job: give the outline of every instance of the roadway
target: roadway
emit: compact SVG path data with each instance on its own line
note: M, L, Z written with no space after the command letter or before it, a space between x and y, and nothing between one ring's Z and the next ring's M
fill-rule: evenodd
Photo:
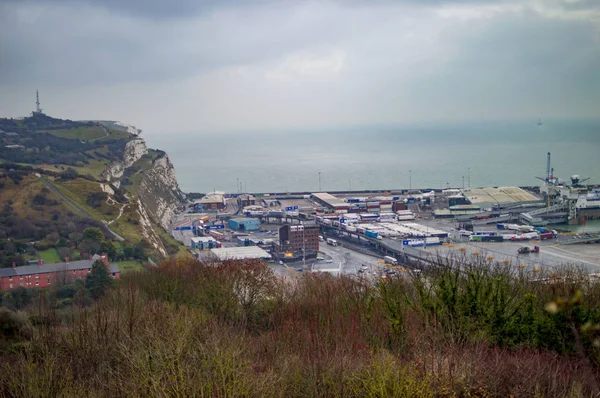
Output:
M408 247L402 244L402 239L386 238L379 240L360 237L363 243L368 240L372 243L386 247L395 252L422 259L437 262L439 258L468 255L468 257L478 256L498 262L507 262L516 266L523 264L528 268L549 269L565 266L578 266L597 273L600 266L600 248L596 245L561 246L561 242L567 242L568 236L559 236L559 240L529 241L513 242L509 241L499 242L470 242L467 237L460 237L458 232L453 229L454 223L447 221L421 219L415 222L449 232L452 245ZM540 246L540 253L518 254L518 249L523 246ZM488 226L484 226L481 230L496 230ZM397 257L402 262L406 261L401 255ZM356 238L352 238L352 242L357 242Z
M562 247L557 240L510 242L471 242L465 237L460 237L457 232L453 231L450 236L453 244L449 245L422 247L408 247L403 245L401 240L384 239L385 244L394 250L403 251L407 254L435 260L439 257L458 256L466 255L471 256L480 256L500 262L507 261L516 266L523 264L527 267L534 268L557 268L565 265L578 266L597 272L600 265L600 259L598 255L578 253L572 246L567 249ZM539 246L541 252L528 254L517 254L518 249L524 246L532 247Z
M325 260L316 261L313 268L315 271L324 270L339 269L341 263L341 273L347 275L357 275L363 264L366 265L366 272L376 272L383 265L379 264L380 258L372 256L341 246L333 246L321 242L319 250Z

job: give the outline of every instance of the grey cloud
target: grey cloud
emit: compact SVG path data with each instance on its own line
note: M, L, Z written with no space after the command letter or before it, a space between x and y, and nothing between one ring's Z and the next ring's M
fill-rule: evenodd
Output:
M0 4L5 3L34 4L52 4L62 6L69 6L86 5L116 13L122 13L130 15L157 19L179 17L186 17L214 12L216 10L229 9L243 7L250 7L267 3L273 3L272 0L177 0L170 1L160 0L38 0L0 0ZM404 4L409 4L421 6L437 6L447 4L502 4L519 0L334 0L332 1L345 6L367 6L371 7ZM294 4L293 0L279 2L279 4Z
M204 8L207 12L194 15L192 9L169 14L170 18L147 18L159 8L148 7L145 14L93 6L88 3L55 0L49 3L15 2L0 4L0 91L16 93L25 86L44 85L56 93L53 106L73 118L119 118L143 125L172 127L175 119L180 130L200 125L240 128L245 127L327 125L345 123L378 123L438 119L519 118L551 115L582 116L596 115L600 99L598 27L591 18L566 18L530 8L499 7L505 2L488 1L484 17L477 13L482 10L469 1L431 0L423 3L378 1L376 7L362 1L295 2ZM340 67L328 75L302 74L304 66L326 69L328 61L337 60ZM0 97L0 109L17 109L18 98L10 102ZM563 10L560 0L543 2L547 9ZM438 15L436 5L443 4L445 15ZM594 4L583 1L584 11ZM78 103L84 96L90 103Z
M86 5L105 10L117 13L123 13L131 15L155 18L166 18L188 16L191 14L198 14L207 13L220 8L246 6L249 2L241 0L176 0L172 1L156 0L47 0L43 1L37 0L0 0L0 3L39 4L39 3L69 7L81 5Z

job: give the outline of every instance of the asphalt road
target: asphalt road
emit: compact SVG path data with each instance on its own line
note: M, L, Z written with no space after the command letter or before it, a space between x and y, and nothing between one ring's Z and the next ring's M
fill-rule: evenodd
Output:
M560 242L568 238L559 236L558 241L554 239L539 241L529 241L513 242L509 241L499 242L470 242L467 237L460 237L458 232L452 230L454 225L448 222L429 220L425 222L420 220L421 225L426 223L432 227L450 232L450 237L454 243L454 246L447 245L439 246L404 248L408 254L415 253L433 258L451 255L460 255L492 257L494 261L507 261L516 266L523 264L527 267L538 268L554 268L567 265L578 266L597 272L600 265L600 247L597 251L591 250L584 251L575 246L561 246ZM540 253L518 254L518 249L524 246L532 247L540 246ZM387 243L399 249L403 247L401 240L386 239ZM480 227L476 230L496 230L495 226L486 226L482 228Z
M373 270L381 266L379 263L379 258L371 256L339 246L331 246L324 243L321 243L319 251L324 254L325 261L315 261L314 270L333 269L339 269L340 265L342 274L351 275L357 274L363 264ZM330 264L325 260L333 260Z

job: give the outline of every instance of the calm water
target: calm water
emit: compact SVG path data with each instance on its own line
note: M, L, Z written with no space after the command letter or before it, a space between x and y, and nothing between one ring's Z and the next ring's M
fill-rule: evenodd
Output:
M542 127L531 123L493 123L437 126L389 127L367 127L314 131L248 132L217 134L207 131L194 134L158 133L144 133L148 146L166 150L174 164L181 188L187 192L204 192L218 190L237 192L236 179L242 181L244 192L303 191L318 191L320 171L322 191L348 190L409 188L411 175L413 188L432 188L459 187L470 182L472 187L518 185L535 185L539 183L533 176L545 176L546 152L552 152L552 164L558 177L567 178L573 174L594 178L589 182L600 183L600 121L546 121Z

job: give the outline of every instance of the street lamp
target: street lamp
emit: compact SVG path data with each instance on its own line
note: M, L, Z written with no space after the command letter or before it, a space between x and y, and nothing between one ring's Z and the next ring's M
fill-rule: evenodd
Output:
M319 192L321 192L321 173L319 170L318 174L319 182Z
M409 190L412 190L412 170L409 169Z
M470 177L470 167L468 167L468 186L469 190L471 188Z

